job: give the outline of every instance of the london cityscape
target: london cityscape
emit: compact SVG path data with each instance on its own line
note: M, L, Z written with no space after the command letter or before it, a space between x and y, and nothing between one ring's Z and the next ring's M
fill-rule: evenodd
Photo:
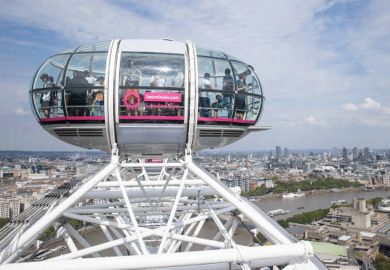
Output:
M390 149L372 149L368 147L361 149L334 148L327 150L293 150L276 146L275 150L254 152L204 151L196 155L196 160L228 187L239 187L242 195L247 197L299 239L304 239L323 243L326 252L319 255L322 260L330 265L347 265L372 264L378 252L389 255L390 233L389 199L390 183ZM72 180L84 178L98 171L102 163L109 162L109 155L102 152L36 152L2 151L0 155L0 178L2 185L0 203L0 216L2 225L38 202L47 194ZM313 185L318 180L319 185ZM308 187L308 180L312 185Z

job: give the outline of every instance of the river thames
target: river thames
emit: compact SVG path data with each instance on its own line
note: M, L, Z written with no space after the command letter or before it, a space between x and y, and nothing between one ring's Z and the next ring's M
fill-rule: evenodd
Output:
M332 201L342 200L346 200L348 203L352 203L352 198L361 198L370 199L376 197L381 197L385 198L390 196L390 190L384 190L382 191L351 191L329 192L311 194L307 194L304 197L290 198L274 197L262 198L258 201L252 202L259 206L265 212L272 210L281 208L290 211L288 214L275 216L274 219L284 219L293 215L318 209L325 208L329 208Z

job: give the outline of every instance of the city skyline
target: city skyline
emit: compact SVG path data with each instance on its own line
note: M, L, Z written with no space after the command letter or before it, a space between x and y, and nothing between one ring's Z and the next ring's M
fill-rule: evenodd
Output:
M386 1L326 1L276 2L250 1L237 9L237 3L223 1L188 3L157 1L139 3L135 1L94 1L92 6L89 2L57 2L12 1L2 3L0 24L1 56L0 71L3 96L0 108L2 131L0 135L0 150L77 150L46 133L35 120L28 103L28 86L33 75L40 64L52 54L74 48L82 44L115 38L170 38L183 41L189 39L198 44L221 50L238 57L254 66L263 85L266 101L260 125L272 125L272 130L251 135L237 143L221 150L231 150L274 149L275 144L292 149L331 149L336 146L351 149L356 146L361 149L365 147L387 149L390 144L390 97L388 90L390 83L386 68L390 62L389 48L390 32L387 26L390 19L390 4ZM63 16L59 16L57 11L61 10Z

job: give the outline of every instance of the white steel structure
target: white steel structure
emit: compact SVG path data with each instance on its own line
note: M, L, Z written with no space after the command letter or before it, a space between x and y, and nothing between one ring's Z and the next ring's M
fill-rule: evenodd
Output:
M191 153L197 149L221 146L231 143L251 131L266 129L254 126L261 111L263 98L259 82L252 68L221 52L198 50L191 42L114 40L101 50L107 59L99 75L93 64L98 46L82 46L71 56L66 53L47 62L51 68L44 64L37 73L33 82L31 93L33 108L39 121L50 133L73 144L112 151L111 162L92 177L82 180L74 180L47 195L32 207L0 230L0 269L81 269L258 269L271 266L287 269L327 269L314 255L310 243L296 240L256 206L222 184L194 162ZM95 103L89 108L76 102L76 98L88 92L94 93L104 92L105 101L103 115L92 115L102 110ZM121 67L124 59L129 62L137 59L138 70L133 72L129 83L121 79ZM176 66L179 70L181 60L183 64L183 77L174 75L181 80L180 87L167 86L167 77ZM104 86L81 84L84 79L104 75ZM198 69L207 69L208 62L213 68L203 79L214 79L212 88L204 80L202 85ZM57 83L53 81L47 86L46 72L59 69ZM150 87L145 85L145 78L152 82L158 76L164 76L164 83ZM152 96L180 99L180 106L157 99L153 100ZM84 56L90 64L84 78L79 78ZM156 55L162 53L166 58L167 66L157 66ZM268 245L260 245L255 232L260 232L268 241ZM207 104L213 96L222 101L221 106ZM231 77L232 89L226 87L231 71L236 78ZM142 74L143 79L134 84L134 74ZM46 83L42 88L37 87L37 77ZM69 69L73 72L73 80L67 76ZM52 102L44 99L50 95L54 96ZM252 75L252 84L244 81ZM216 68L226 63L230 68ZM138 99L134 107L132 102L135 95ZM73 57L81 57L72 65Z
M311 245L305 241L298 242L263 212L251 203L227 188L195 163L189 154L182 159L172 160L166 159L161 163L147 163L140 161L129 162L125 160L121 162L119 156L113 154L111 163L90 179L86 179L68 197L57 200L40 219L17 232L1 252L2 269L171 269L199 269L200 265L205 269L252 269L276 265L289 265L289 269L326 269L313 255ZM37 261L28 254L36 252L34 245L39 236L51 226L55 228L55 238L62 239L66 247L62 254L57 256L49 254L45 261ZM274 245L260 246L251 246L235 243L235 232L241 223L252 224ZM93 244L73 227L71 220L85 221L94 233L104 235L105 241ZM214 234L209 238L201 237L205 224L217 228ZM215 196L222 200L214 200ZM41 248L49 247L41 244Z

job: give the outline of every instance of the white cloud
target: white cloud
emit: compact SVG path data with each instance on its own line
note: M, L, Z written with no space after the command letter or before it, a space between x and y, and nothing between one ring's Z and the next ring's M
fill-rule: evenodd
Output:
M327 123L327 122L312 115L310 115L306 117L305 116L304 121L306 124L319 126L320 125L326 125Z
M19 108L16 108L15 113L18 115L23 115L30 114L30 112L21 107L17 107Z
M314 116L310 115L312 116L305 117L304 119L307 123L312 124L317 124L317 120Z
M358 111L359 109L358 105L351 103L346 103L342 106L345 110L350 111Z
M382 106L380 104L373 99L369 97L366 97L364 100L364 101L361 105L362 108L365 109L378 109Z
M377 111L375 112L382 113L390 113L390 107L389 107L382 105L371 97L368 97L364 98L362 103L358 104L350 103L346 103L342 105L342 107L344 110L356 112L363 109L366 110Z

